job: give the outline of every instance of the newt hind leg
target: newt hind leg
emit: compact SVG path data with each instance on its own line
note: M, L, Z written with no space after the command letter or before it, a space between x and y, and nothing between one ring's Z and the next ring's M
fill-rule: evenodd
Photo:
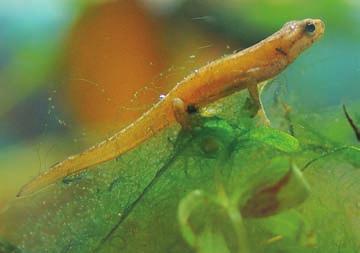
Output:
M179 98L175 98L172 102L172 107L176 121L181 125L184 130L189 130L193 127L191 126L195 123L192 120L192 115L198 112L197 108L193 105L190 105L192 104L186 106L183 100Z

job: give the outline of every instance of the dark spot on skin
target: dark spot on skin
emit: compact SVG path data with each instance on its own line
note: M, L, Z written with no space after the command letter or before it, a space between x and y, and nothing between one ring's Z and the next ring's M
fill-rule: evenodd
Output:
M285 56L287 56L287 53L281 48L276 48L276 51L281 54Z
M198 110L194 104L190 104L187 106L187 110L186 108L187 113L192 114L199 112L198 111Z

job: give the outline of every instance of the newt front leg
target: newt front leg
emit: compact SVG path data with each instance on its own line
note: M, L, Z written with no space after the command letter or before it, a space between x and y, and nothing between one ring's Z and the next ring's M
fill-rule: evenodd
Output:
M260 87L260 90L257 84L255 84L248 87L248 90L253 103L256 109L256 116L258 116L259 117L261 122L266 125L269 126L270 124L270 122L268 118L267 117L260 99L261 92L263 87ZM264 86L265 84L261 85Z

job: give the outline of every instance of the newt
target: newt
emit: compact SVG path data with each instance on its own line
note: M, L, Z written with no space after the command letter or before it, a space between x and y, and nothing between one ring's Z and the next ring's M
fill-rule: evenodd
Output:
M179 82L175 86L168 94L132 123L109 138L93 146L79 154L68 157L64 161L57 163L22 187L17 196L23 196L39 190L65 177L84 170L92 166L115 158L133 149L165 128L176 122L180 123L184 128L189 127L187 115L195 112L200 108L240 90L247 89L258 111L262 110L258 84L275 77L295 60L304 50L308 48L323 35L325 28L323 21L316 19L306 19L297 21L291 21L285 24L280 30L254 45L236 53L218 59L196 70Z

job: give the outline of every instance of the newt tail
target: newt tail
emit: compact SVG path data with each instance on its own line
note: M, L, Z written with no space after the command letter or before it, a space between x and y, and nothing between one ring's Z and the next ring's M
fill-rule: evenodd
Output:
M51 184L64 177L81 171L89 167L115 158L129 151L180 119L178 108L184 108L184 115L189 108L198 108L241 90L248 89L252 98L260 110L261 106L257 84L272 78L278 74L296 59L304 50L308 48L323 35L325 27L323 22L318 19L306 19L304 20L288 22L277 32L253 46L234 54L216 60L195 71L180 82L161 100L139 118L113 136L79 154L69 157L63 161L54 165L48 170L38 176L27 184L23 186L17 196L24 196ZM176 108L174 116L174 101L181 106Z

